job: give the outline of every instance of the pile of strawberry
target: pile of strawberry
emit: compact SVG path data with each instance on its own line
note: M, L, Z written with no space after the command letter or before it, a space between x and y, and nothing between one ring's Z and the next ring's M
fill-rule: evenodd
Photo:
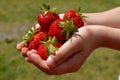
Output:
M36 29L35 26L33 27L29 30L28 30L23 39L24 39L25 44L28 48L30 50L34 49L38 51L38 53L41 57L41 58L45 60L47 59L49 55L54 54L58 49L59 48L63 45L66 40L68 40L73 32L77 32L79 30L76 30L84 25L84 22L81 14L77 11L73 9L69 10L66 12L65 13L63 19L60 19L59 15L54 11L56 9L54 8L52 9L51 10L49 5L45 5L45 4L43 5L46 10L42 10L39 14L37 18L37 20L39 24L41 27L40 29Z

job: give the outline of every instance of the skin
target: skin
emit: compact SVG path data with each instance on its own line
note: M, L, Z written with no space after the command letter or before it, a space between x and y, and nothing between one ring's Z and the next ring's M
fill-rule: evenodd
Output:
M21 51L22 55L24 56L26 61L31 63L35 65L37 67L42 71L49 75L58 75L68 73L76 72L82 65L91 53L96 49L100 47L105 47L114 49L119 50L120 50L120 36L116 36L120 34L120 14L119 16L120 11L120 7L118 7L107 11L96 13L85 13L84 15L88 17L86 20L85 25L84 27L78 29L78 32L74 33L73 34L71 38L63 44L63 46L59 48L59 50L53 55L49 56L47 60L46 61L41 59L42 58L38 55L36 50L33 50L29 51L28 48L23 45L23 42L19 43L18 42L17 49ZM63 14L61 14L60 16L62 19L63 15ZM40 27L38 24L37 27Z

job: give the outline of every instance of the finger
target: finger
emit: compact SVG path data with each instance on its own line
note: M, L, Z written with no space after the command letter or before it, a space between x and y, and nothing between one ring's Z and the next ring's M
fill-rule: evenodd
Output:
M35 28L38 32L41 28L41 27L38 23L35 25Z
M59 64L63 62L70 56L74 53L78 52L80 50L80 46L77 45L80 43L78 43L80 39L78 38L80 37L73 37L71 38L67 41L67 42L62 45L62 47L60 47L58 51L56 51L55 55L51 55L49 58L48 56L47 63L51 68L53 68ZM76 48L76 46L77 46L77 47Z
M63 19L64 15L65 14L59 14L60 19Z
M25 45L24 46L24 41L23 41L19 43L18 43L16 47L20 52L21 50Z
M79 32L74 33L71 38L62 45L56 53L55 55L50 55L52 56L48 57L47 62L48 66L52 68L53 68L58 65L65 61L65 60L75 53L84 49L82 49L83 47L84 42L83 44L83 42L85 38L85 36L86 38L88 34L87 33L87 29L84 27L83 27L79 29Z
M75 72L80 68L87 58L89 54L87 53L81 52L77 52L79 53L76 53L69 58L63 63L52 69L51 73L49 74L54 75L58 75L62 74Z
M21 51L21 52L24 57L27 56L27 52L30 50L26 47L23 47Z
M42 71L48 74L50 70L51 69L47 66L46 61L43 60L37 53L38 52L31 50L33 51L28 51L27 55L31 62Z
M83 54L77 53L76 54L72 56L62 64L58 66L53 69L50 69L48 65L47 67L46 61L42 60L39 55L36 55L38 54L31 52L33 51L29 51L28 54L28 56L32 63L41 70L46 73L50 75L58 75L68 73L74 72L78 70L81 66L87 57L87 56Z
M25 61L31 63L32 63L28 56L25 57ZM37 51L33 49L34 50L29 51L32 53L37 53ZM26 54L27 56L27 53L29 53L28 51Z
M31 63L32 63L28 57L25 57L25 61Z
M25 56L25 61L31 63L33 62L29 59L28 55L26 58ZM34 50L29 51L32 53L36 53L37 55L37 51L33 49ZM27 53L29 53L28 51Z

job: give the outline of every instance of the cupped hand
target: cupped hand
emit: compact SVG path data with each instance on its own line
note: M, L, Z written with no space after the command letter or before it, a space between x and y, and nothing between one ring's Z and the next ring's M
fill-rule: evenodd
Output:
M53 75L59 75L61 74L74 72L78 70L82 65L90 54L96 47L97 49L98 44L97 41L98 43L100 39L95 36L90 28L92 27L88 26L85 26L83 27L78 29L78 32L73 33L73 34L69 40L64 43L62 47L60 47L58 51L56 51L54 55L49 56L47 60L44 60L38 55L36 50L29 50L24 44L24 42L19 43L17 44L17 48L20 52L21 50L22 55L24 56L26 61L32 63L42 71L46 73L46 74ZM61 14L59 15L61 19L63 18L64 14ZM38 23L36 29L41 27L40 26L40 24L39 26Z
M98 25L92 25L94 26L90 25L92 26L85 26L81 28L77 29L80 31L78 32L73 33L72 37L65 43L63 45L57 52L56 50L56 54L50 56L47 60L47 65L52 69L53 69L58 66L67 62L67 63L71 63L72 62L73 64L66 65L66 70L72 70L75 68L74 72L77 68L78 70L82 64L90 54L95 48L99 47L99 45L101 41L100 37L98 37L96 31L96 26ZM67 68L69 67L72 66L70 69ZM75 60L77 61L73 61L73 59ZM77 57L72 57L75 56Z
M62 47L60 47L58 51L54 54L50 56L49 56L47 60L44 60L38 55L36 50L27 51L27 53L25 52L27 56L27 59L42 71L46 73L46 74L53 75L58 75L68 73L74 72L78 70L82 65L93 50L98 47L98 43L100 39L95 36L97 35L94 35L90 28L86 26L81 28L80 27L79 32L77 32L73 33L72 37L66 42L64 43Z

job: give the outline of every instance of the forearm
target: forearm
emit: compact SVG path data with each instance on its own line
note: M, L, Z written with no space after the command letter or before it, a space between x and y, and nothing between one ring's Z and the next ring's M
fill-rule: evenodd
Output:
M114 28L105 26L97 25L93 25L89 26L89 27L94 36L97 36L97 38L100 37L98 38L102 40L98 40L100 41L98 46L101 47L106 47L118 50L120 50L120 29L118 28Z
M103 47L107 47L115 49L120 50L120 29L117 29L113 28L115 29L111 28L107 29L106 27L106 31L105 29L103 35L102 33L103 38L103 42L102 43Z
M104 12L94 13L85 13L83 14L89 18L86 18L86 23L85 21L86 25L103 25L107 26L120 28L120 7L118 7Z

